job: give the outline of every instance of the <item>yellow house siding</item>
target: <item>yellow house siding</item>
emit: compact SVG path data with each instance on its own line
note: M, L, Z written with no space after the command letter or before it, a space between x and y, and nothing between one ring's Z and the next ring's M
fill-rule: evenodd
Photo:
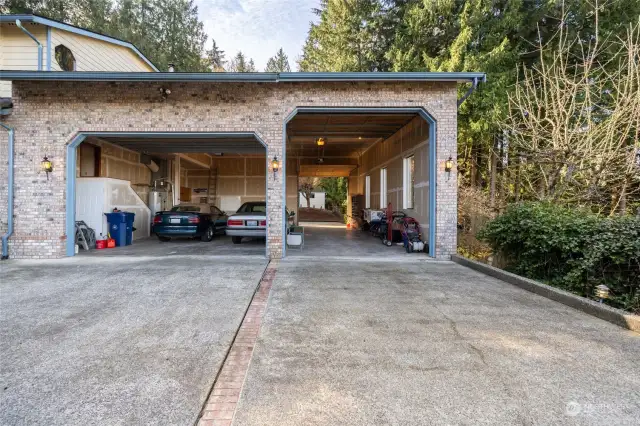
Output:
M36 43L14 24L2 24L0 27L0 69L5 70L37 70L38 60L38 51ZM46 39L46 29L47 27L39 24L23 23L23 26L39 40L43 47L43 69L46 69L46 54L47 50ZM3 81L0 84L0 97L11 97L11 82Z
M69 48L72 52L76 61L76 71L99 71L146 72L154 70L145 62L131 49L104 41L80 35L55 28L51 28L52 50L51 71L61 71L60 66L55 59L55 47L62 44Z

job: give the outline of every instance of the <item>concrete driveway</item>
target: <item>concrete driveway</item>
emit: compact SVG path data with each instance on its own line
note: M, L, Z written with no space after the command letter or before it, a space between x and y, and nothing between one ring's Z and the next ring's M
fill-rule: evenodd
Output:
M546 424L601 424L636 425L640 416L640 335L455 264L413 261L397 262L290 258L280 263L233 425L321 425Z
M48 261L13 261L0 263L0 424L9 425L124 425L140 424L193 425L267 263L263 256L245 257L175 256L166 258L132 257L78 257L71 259Z

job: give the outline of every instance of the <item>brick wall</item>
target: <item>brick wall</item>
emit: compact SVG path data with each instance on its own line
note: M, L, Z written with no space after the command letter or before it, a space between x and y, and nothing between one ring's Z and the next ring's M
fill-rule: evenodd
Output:
M283 119L297 107L423 107L438 121L437 140L437 163L438 167L436 251L438 258L448 258L456 249L456 188L455 173L446 181L443 163L449 155L456 156L456 83L376 82L284 83L162 83L173 92L164 102L158 94L159 84L146 83L62 82L14 82L14 113L4 121L16 129L15 235L10 239L10 254L13 258L28 257L63 257L65 252L65 146L80 131L229 132L255 132L268 144L266 160L285 157L283 142ZM268 246L272 258L282 257L282 204L283 174L267 173L267 185L269 208ZM40 161L46 153L53 162L55 168L48 181L40 169ZM6 194L0 203L6 206Z
M7 202L8 192L8 183L7 179L8 173L8 133L4 128L0 126L0 235L4 235L7 230L8 224L8 218L7 211L8 207Z

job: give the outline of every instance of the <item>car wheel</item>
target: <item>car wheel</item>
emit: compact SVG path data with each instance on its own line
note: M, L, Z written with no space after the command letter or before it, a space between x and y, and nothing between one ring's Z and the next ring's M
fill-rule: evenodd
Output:
M171 238L170 237L162 236L158 235L158 237L159 241L163 242L167 242L171 240Z
M232 240L233 244L240 244L242 240L242 237L236 236L232 236Z
M206 233L200 237L202 242L210 242L213 238L215 231L213 227L211 226L210 225L207 229Z

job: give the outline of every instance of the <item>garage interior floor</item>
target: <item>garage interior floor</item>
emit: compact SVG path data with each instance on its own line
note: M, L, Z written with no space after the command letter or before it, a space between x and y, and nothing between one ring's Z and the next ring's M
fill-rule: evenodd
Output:
M419 253L407 254L402 245L384 246L379 238L372 236L367 232L353 229L346 229L345 225L340 223L301 222L305 233L305 243L303 249L292 247L287 247L287 257L316 257L367 258L380 258L413 256L417 259L429 258L426 253ZM80 256L99 256L103 257L118 256L151 257L199 255L224 256L265 256L265 244L264 240L245 238L241 244L233 244L229 236L217 236L210 242L202 242L198 239L180 238L173 239L168 242L161 242L154 236L147 238L135 240L132 245L103 250L78 251Z
M304 228L304 247L300 249L293 247L287 248L287 257L313 257L374 258L380 257L385 258L399 256L414 256L421 259L429 258L426 253L419 253L407 254L403 246L394 244L391 248L383 245L380 238L372 236L369 232L346 228L345 224L341 223L315 222L299 222Z
M116 256L159 257L177 255L202 255L223 256L227 255L234 256L265 256L265 244L264 240L253 239L245 238L241 244L232 244L231 237L218 235L210 242L203 242L199 239L181 238L175 238L168 242L161 242L154 236L133 241L132 245L110 249L101 250L79 251L79 255L84 256Z

